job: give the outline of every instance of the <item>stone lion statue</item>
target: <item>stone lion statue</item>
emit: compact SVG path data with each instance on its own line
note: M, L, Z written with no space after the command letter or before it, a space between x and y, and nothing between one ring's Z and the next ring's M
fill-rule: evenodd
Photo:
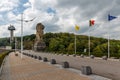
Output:
M45 26L41 24L43 23L38 23L36 27L36 41L43 41L43 37L44 31L43 31L45 27L43 27Z
M34 46L34 50L37 51L41 51L45 49L46 45L44 41L43 42L44 29L45 28L43 24L42 23L38 23L36 27L36 37Z

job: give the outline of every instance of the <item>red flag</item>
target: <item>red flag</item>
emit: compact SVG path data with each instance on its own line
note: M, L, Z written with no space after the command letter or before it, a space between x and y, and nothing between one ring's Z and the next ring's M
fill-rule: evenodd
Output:
M89 22L89 26L93 26L95 24L95 20L90 20Z

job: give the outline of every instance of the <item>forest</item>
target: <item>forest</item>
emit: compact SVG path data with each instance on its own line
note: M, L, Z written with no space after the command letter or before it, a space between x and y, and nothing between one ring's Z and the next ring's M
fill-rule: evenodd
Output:
M46 48L45 48L44 52L51 52L61 54L61 53L64 54L74 54L75 48L75 35L72 33L45 33L43 38L46 44ZM91 48L90 50L92 55L99 57L104 56L106 55L107 57L108 49L108 41L107 39L94 37L91 36L90 46ZM88 55L88 36L82 35L76 35L76 50L77 48L76 53L78 55L82 55L80 54ZM110 56L113 57L119 58L120 56L120 40L110 40ZM35 40L35 34L31 34L33 35L28 35L23 37L23 41L24 49L30 50L33 49L34 44ZM7 38L1 38L0 41L0 46L6 46L10 45L10 41L9 40L11 39ZM20 49L20 39L21 41L20 37L15 38L17 39L16 44L17 42L16 46L17 44L17 49ZM14 50L15 47L15 40L11 45Z

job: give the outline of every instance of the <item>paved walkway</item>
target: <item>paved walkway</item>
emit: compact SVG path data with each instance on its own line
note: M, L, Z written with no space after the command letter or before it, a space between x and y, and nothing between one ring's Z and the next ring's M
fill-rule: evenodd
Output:
M71 56L61 55L62 54L58 55L50 53L37 52L31 51L25 51L23 52L27 53L43 57L47 57L48 60L53 59L55 59L58 64L60 64L65 61L69 62L70 66L71 67L75 69L76 69L80 70L81 66L90 66L92 69L93 74L94 74L108 78L114 80L120 80L120 61L118 60L110 60L112 59L107 60L99 59L97 58L96 60L96 57L93 59L87 57L86 59L86 57L82 58L79 56L74 57L70 55ZM97 80L99 79L94 79ZM103 79L106 80L108 79Z
M1 78L0 80L91 80L87 78L89 77L84 77L79 74L78 74L74 72L69 71L64 69L57 68L57 67L46 63L38 60L33 59L29 57L25 56L23 57L25 58L21 59L20 56L15 56L14 53L11 53L6 59L3 69Z

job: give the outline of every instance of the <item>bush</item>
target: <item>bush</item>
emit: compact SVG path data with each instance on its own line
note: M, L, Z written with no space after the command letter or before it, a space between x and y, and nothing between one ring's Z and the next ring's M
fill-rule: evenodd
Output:
M16 54L15 52L15 56L18 56L17 52Z
M0 67L2 63L4 58L5 58L5 56L9 54L11 51L5 51L1 53L0 54Z

